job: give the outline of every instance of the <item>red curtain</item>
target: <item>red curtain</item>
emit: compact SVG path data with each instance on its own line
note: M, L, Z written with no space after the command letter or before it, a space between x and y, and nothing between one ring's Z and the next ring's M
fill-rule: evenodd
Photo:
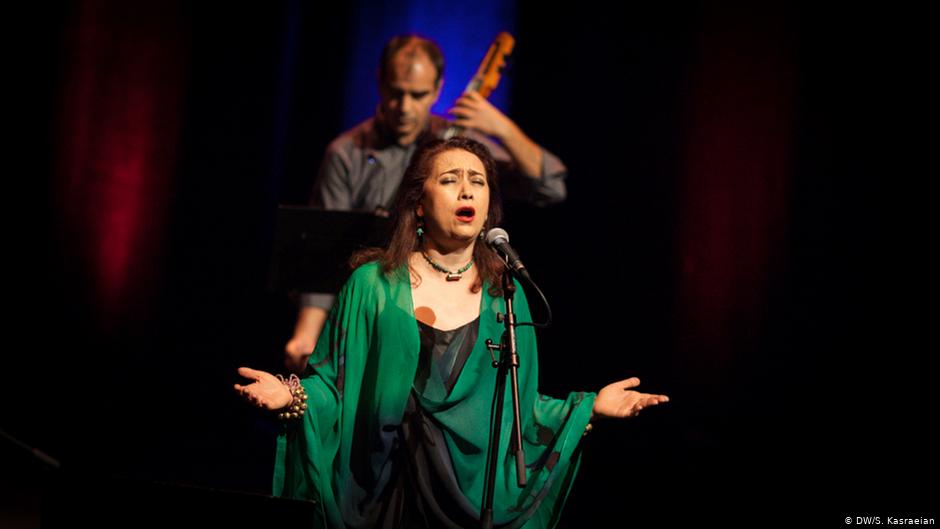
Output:
M788 33L786 13L762 6L760 13L743 13L728 8L706 14L699 39L698 56L690 78L685 147L679 187L678 251L680 268L677 280L680 352L692 363L690 372L721 379L732 366L735 352L747 348L750 338L758 335L776 267L782 262L788 218L788 193L794 125L795 93L794 41Z
M148 299L162 255L171 190L178 161L181 120L181 103L186 72L188 43L184 19L174 3L104 1L77 3L65 32L58 132L57 201L70 244L88 277L94 310L107 320Z

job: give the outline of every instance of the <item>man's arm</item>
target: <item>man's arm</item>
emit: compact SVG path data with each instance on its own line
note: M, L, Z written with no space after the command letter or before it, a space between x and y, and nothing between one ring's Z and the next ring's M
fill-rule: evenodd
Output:
M478 93L474 92L469 92L462 95L457 101L455 107L449 112L455 116L455 124L462 127L471 128L499 140L504 146L522 174L531 178L542 178L542 149L534 142L509 118Z
M325 154L312 190L310 201L310 205L330 210L351 210L353 199L349 181L350 163L335 144L331 144Z
M291 371L298 374L302 373L321 333L327 318L328 310L314 305L301 305L293 336L285 346L285 365Z
M300 298L300 307L293 335L285 346L285 366L293 372L299 373L303 371L321 333L330 309L335 299L332 294L322 293L301 293ZM349 162L344 157L340 148L334 143L327 149L310 197L310 205L331 210L348 210L352 208L352 199L349 182Z
M532 140L510 119L498 109L477 93L464 93L458 100L456 106L449 112L456 117L455 124L470 129L479 136L469 135L487 145L495 161L509 164L515 176L504 189L508 198L521 199L539 206L545 206L565 200L567 193L564 181L567 175L567 169L558 157L548 152ZM498 140L498 144L489 140L490 136Z

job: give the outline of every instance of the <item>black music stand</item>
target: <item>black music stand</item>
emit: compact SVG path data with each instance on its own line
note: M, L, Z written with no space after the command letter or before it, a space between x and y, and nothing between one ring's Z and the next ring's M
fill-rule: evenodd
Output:
M368 213L323 210L318 208L295 206L279 206L278 211L274 249L269 274L268 286L271 291L292 293L303 292L337 293L351 273L348 264L349 257L356 251L368 247L385 247L390 224L387 218Z

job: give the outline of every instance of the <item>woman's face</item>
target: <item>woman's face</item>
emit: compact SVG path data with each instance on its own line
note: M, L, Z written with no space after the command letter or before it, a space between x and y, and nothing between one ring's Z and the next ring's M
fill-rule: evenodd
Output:
M476 155L461 149L452 149L438 154L431 163L431 173L424 184L424 195L416 213L424 219L426 233L441 244L472 241L483 229L489 206L489 188L483 163Z

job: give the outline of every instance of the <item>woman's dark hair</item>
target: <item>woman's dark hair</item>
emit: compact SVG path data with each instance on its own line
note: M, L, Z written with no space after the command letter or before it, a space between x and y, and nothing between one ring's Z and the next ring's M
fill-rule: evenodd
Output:
M406 34L393 37L387 42L383 49L379 63L379 82L383 84L387 81L387 76L390 69L392 61L397 53L410 44L414 44L426 54L436 70L435 85L439 84L443 76L445 63L443 54L437 44L430 40L415 34Z
M457 149L472 153L482 161L486 174L490 197L484 232L500 224L502 217L502 208L495 170L495 162L484 145L470 138L457 137L446 140L433 140L419 147L413 156L400 185L391 214L391 236L387 248L370 248L355 253L349 261L352 269L371 261L379 261L382 271L388 275L408 263L413 252L422 251L421 241L417 234L418 221L417 210L424 195L424 185L431 172L434 160L441 153ZM474 265L479 273L472 287L473 292L479 291L484 280L490 284L490 293L494 296L501 296L501 277L506 265L495 252L482 241L477 241L473 251ZM416 271L411 270L412 274L419 276Z

